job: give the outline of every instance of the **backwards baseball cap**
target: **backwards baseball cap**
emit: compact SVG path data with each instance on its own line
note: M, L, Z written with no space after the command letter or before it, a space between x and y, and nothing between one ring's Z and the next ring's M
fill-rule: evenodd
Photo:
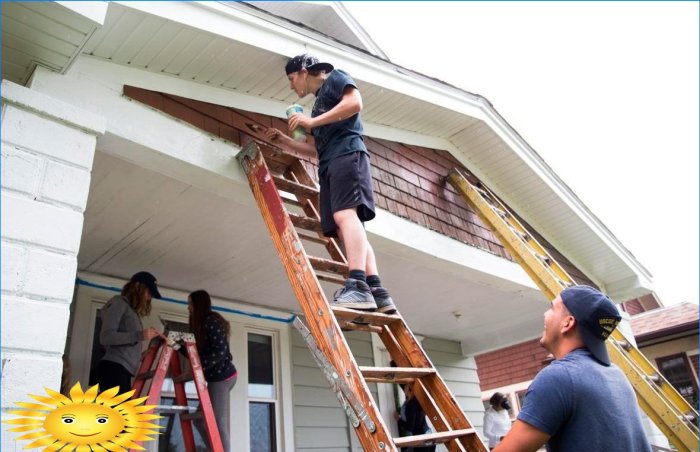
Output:
M326 71L324 72L329 73L335 68L331 64L320 62L315 56L308 54L301 54L289 59L285 67L286 74L288 75L292 73L300 71L301 69Z
M130 281L134 282L138 282L146 285L153 298L161 299L161 295L158 290L156 283L156 279L150 272L142 271L135 274L131 277Z
M567 288L560 293L563 303L576 320L583 340L587 348L596 359L606 366L610 365L610 359L604 342L620 322L621 317L614 303L605 295L593 288L581 285Z

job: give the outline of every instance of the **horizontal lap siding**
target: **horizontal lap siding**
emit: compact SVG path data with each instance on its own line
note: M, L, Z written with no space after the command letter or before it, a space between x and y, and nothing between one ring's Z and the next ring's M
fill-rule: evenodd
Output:
M294 330L292 341L292 375L294 412L295 450L299 452L324 451L341 451L362 450L344 412L323 373L316 363L301 335ZM371 337L367 334L359 333L346 333L346 339L359 366L373 366ZM369 384L373 399L377 399L376 384Z
M422 347L454 396L456 400L474 427L481 428L483 417L483 405L481 401L478 375L474 358L462 356L460 344L456 342L431 338L425 338L422 342Z

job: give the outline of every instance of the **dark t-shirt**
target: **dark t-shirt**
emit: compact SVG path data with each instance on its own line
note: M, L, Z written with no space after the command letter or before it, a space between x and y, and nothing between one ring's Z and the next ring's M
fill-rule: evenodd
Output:
M362 122L359 113L343 120L317 127L312 130L319 158L319 174L325 170L329 161L339 156L359 151L368 153L362 138L363 130ZM334 108L342 99L344 90L348 85L357 88L353 79L346 73L340 70L333 70L328 76L316 94L316 99L312 111L311 117L316 117Z
M587 349L576 349L561 359L554 361L537 375L528 389L524 405L518 416L520 420L552 436L547 444L547 450L567 452L581 451L650 452L650 447L643 428L633 389L620 369L614 365L604 366L594 359Z
M209 382L215 382L225 380L229 378L238 371L232 361L232 356L229 349L228 340L224 326L220 323L220 319L216 315L210 314L205 318L204 327L206 342L204 347L199 348L199 354L204 373L205 379Z

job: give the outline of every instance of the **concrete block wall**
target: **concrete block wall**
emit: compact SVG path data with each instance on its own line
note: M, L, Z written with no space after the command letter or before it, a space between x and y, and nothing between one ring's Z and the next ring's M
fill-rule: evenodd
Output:
M59 390L62 371L62 355L64 351L77 266L77 259L97 137L105 133L105 120L99 116L19 85L2 80L2 124L1 231L0 235L2 270L0 283L1 293L2 410L5 411L19 401L29 401L28 394L44 394L44 387ZM25 444L16 443L10 433L2 432L2 450L20 450Z

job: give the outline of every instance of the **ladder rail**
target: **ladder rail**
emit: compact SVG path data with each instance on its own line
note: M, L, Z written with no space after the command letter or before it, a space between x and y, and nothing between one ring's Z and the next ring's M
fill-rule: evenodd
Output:
M632 384L641 407L678 450L683 451L697 450L698 440L697 411L675 389L633 344L626 339L619 329L615 329L606 344L612 360L625 374ZM528 232L524 227L492 193L484 188L475 188L461 171L455 168L448 174L447 179L462 197L466 200L502 243L550 301L554 299L564 288L576 284L574 280Z
M247 175L252 192L287 274L293 289L308 322L308 327L317 341L318 346L331 363L345 378L348 384L359 398L363 407L371 406L373 403L371 394L355 362L337 351L350 349L331 310L299 238L286 210L257 143L251 142L238 153L237 157ZM373 445L369 449L397 451L383 419L372 410L367 410L371 420L377 428L375 432L371 432L363 422L355 430L363 445Z
M179 340L184 344L186 353L194 381L208 439L212 452L223 452L223 446L208 392L201 364L193 335L188 333L182 333L170 331L166 340L161 337L157 337L152 340L147 351L142 358L133 386L134 398L139 397L146 384L146 380L150 380L150 386L147 393L147 401L149 405L159 406L163 384L169 372L175 387L175 401L178 407L169 407L170 410L179 412L179 419L182 430L184 446L187 452L196 452L192 421L195 416L185 412L184 408L188 408L185 387L185 379L181 370L180 359L176 350L180 345L175 345ZM155 369L151 370L153 362L157 362Z
M444 443L451 452L476 451L483 452L487 449L464 415L455 399L406 325L401 316L362 312L330 306L319 283L319 279L342 284L345 279L316 272L326 272L347 276L347 261L336 241L332 239L321 240L332 260L307 256L294 225L315 232L321 237L317 185L299 160L255 140L249 140L237 157L247 175L252 192L306 319L308 334L300 329L317 363L324 373L352 424L364 450L397 451L397 447L368 389L367 382L388 383L392 380L384 376L386 368L359 368L340 328L341 323L348 329L376 333L386 342L392 343L389 353L404 366L414 368L429 367L430 371L416 370L410 378L411 371L406 371L397 380L414 382L417 399L440 434L434 437L426 435L424 441L428 444L437 440ZM286 204L302 209L305 216L287 212ZM266 163L268 156L274 163L277 176L272 177ZM410 349L404 353L403 347L410 345ZM420 438L414 438L415 444L420 444Z

